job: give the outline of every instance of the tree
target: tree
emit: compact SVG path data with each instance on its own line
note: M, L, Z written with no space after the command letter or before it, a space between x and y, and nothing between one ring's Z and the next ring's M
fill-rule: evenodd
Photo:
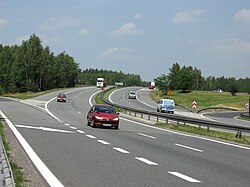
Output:
M154 78L155 84L156 84L158 89L164 94L168 93L167 92L170 88L168 78L165 74L162 74L162 75L155 79Z

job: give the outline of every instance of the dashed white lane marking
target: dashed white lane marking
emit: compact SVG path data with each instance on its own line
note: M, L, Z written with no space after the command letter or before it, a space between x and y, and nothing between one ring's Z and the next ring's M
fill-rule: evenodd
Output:
M200 183L200 181L185 175L177 172L169 172L171 171L167 172L175 176L190 182L195 183Z
M63 123L65 124L64 125L69 126L71 125L67 123Z
M158 165L158 164L147 159L140 157L136 157L134 158L145 163L149 165Z
M84 134L85 132L81 130L77 130L78 133Z
M122 153L126 154L130 153L129 152L123 149L115 147L113 147L113 149Z
M88 137L92 139L95 139L97 137L90 135L85 135Z
M179 144L174 144L177 146L181 147L192 150L199 152L203 152L203 150L198 149L191 147Z
M103 144L105 145L109 145L111 144L103 140L97 140L98 142Z
M76 130L78 128L71 126L70 127L70 128Z
M77 112L80 114L81 114L81 112Z
M147 137L152 139L156 139L156 137L155 137L141 133L138 133L139 135Z
M33 126L19 125L14 125L17 127L26 128L30 129L34 129L46 131L58 132L69 133L76 133L74 132L65 130L55 129L44 127L37 127Z

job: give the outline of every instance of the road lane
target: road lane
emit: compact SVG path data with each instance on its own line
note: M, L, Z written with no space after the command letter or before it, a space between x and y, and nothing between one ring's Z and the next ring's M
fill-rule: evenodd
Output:
M62 121L61 123L55 120L40 110L30 107L32 115L29 114L29 109L23 106L19 102L18 106L23 112L20 118L15 119L15 111L6 103L8 114L13 113L12 118L18 125L22 121L29 121L28 125L34 124L34 126L41 127L40 120L45 119L44 127L50 128L63 129L78 132L76 133L70 133L50 132L34 129L30 129L18 127L19 130L44 162L65 186L197 186L228 186L232 185L247 186L250 182L248 178L250 161L249 160L249 150L222 144L197 137L169 131L164 131L152 128L125 120L121 120L120 130L116 130L100 128L91 128L86 125L86 113L90 107L88 98L98 90L93 88L70 93L67 95L72 107L68 103L57 103L52 101L48 105L48 109ZM194 148L198 150L203 150L202 153L193 150L178 146L176 144ZM49 119L45 118L42 114L46 115ZM142 134L147 135L148 137L140 135ZM47 122L51 118L51 123ZM90 135L96 138L90 138ZM28 116L29 120L25 117Z

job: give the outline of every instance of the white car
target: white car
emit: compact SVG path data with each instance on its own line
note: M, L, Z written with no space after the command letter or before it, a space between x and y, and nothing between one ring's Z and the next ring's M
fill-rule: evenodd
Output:
M136 92L134 91L130 91L129 94L128 98L131 99L136 99Z
M166 112L171 113L173 114L174 112L175 104L174 100L170 99L160 99L159 103L158 101L157 104L157 112Z

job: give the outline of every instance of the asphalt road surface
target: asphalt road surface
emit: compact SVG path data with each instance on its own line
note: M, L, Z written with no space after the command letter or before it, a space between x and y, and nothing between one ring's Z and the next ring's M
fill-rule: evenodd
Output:
M35 106L30 106L23 103L10 100L0 100L0 109L13 124L17 130L40 159L42 161L36 160L38 169L42 174L51 186L60 187L58 186L79 187L83 186L104 187L121 187L170 186L249 186L250 182L250 148L221 141L159 129L142 123L135 122L121 118L119 130L99 128L94 128L87 126L87 122L86 115L92 103L94 103L94 96L99 90L93 87L87 87L83 88L75 89L70 92L66 91L67 99L67 103L57 103L55 99L56 93L46 95L32 100L26 101ZM146 107L142 105L139 107ZM42 108L34 107L38 106Z

